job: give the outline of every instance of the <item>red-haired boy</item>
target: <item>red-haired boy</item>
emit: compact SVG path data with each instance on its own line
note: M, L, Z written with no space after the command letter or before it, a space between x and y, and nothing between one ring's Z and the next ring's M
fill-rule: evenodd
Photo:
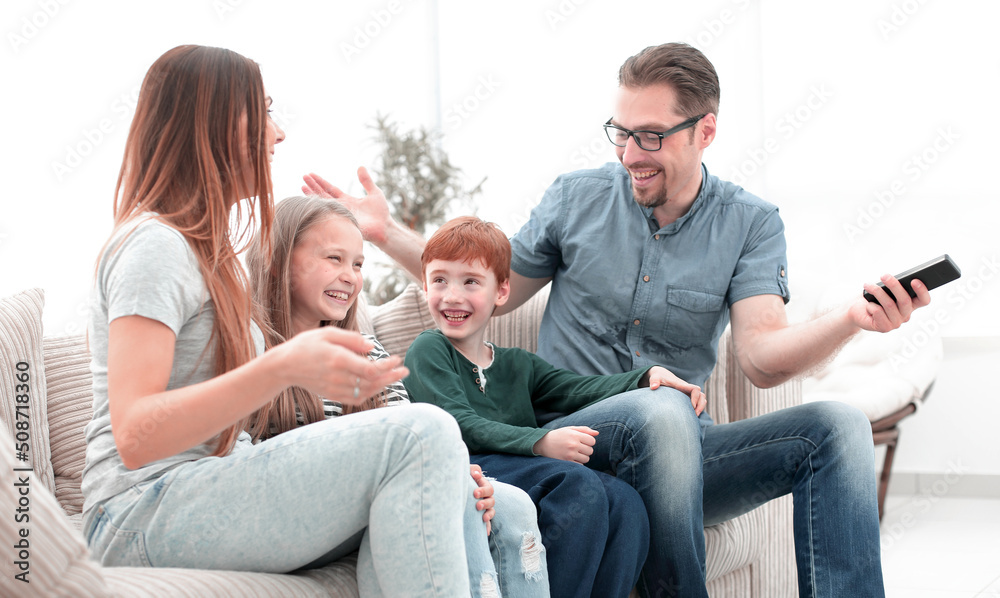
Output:
M456 417L473 460L495 479L520 487L529 494L539 509L539 524L547 554L551 596L627 596L637 581L648 551L649 529L646 511L636 490L611 475L582 466L590 459L598 432L586 426L540 429L534 415L535 408L570 413L600 400L641 387L656 388L677 378L662 367L606 376L584 376L555 368L527 350L494 346L484 340L485 328L496 307L508 301L511 246L506 236L494 225L473 217L461 217L448 222L429 239L420 261L429 309L438 329L422 332L407 351L405 363L411 372L404 382L412 400L437 404ZM691 387L692 403L703 407L700 389Z

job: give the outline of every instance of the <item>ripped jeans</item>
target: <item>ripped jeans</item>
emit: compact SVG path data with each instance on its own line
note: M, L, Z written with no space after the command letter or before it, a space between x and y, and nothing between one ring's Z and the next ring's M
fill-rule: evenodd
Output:
M493 480L495 511L491 524L492 530L487 541L486 526L482 519L483 512L475 509L476 500L471 493L477 486L470 476L469 500L466 508L465 535L471 589L473 598L494 598L500 596L511 598L548 598L550 594L546 557L538 528L536 509L530 497L517 487Z

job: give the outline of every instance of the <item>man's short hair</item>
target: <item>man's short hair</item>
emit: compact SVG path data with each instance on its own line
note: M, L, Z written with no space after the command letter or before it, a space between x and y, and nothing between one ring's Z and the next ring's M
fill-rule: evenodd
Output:
M482 261L488 269L493 271L498 283L504 283L510 276L511 248L509 240L496 224L487 222L473 216L464 216L450 220L430 237L421 256L421 275L425 280L427 264L436 259L451 261L471 262Z
M712 64L703 53L688 44L680 43L668 43L658 46L648 47L625 61L619 71L619 86L634 89L663 84L669 85L676 92L679 113L691 117L709 113L718 114L720 91L718 76Z

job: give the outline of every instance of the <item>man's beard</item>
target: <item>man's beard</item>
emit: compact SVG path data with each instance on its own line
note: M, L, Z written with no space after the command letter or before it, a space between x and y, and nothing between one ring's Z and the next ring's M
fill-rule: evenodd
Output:
M641 206L651 208L656 208L667 203L668 199L667 191L664 187L656 190L647 190L641 198L639 193L634 184L632 185L634 201Z

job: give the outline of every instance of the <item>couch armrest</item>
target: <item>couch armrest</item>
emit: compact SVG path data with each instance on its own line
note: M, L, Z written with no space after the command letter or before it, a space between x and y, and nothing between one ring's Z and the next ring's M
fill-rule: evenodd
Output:
M757 562L751 565L751 596L763 598L791 598L796 594L797 576L795 565L791 495L786 495L764 505L758 509L766 527L765 536L768 540ZM719 356L716 368L725 371L716 384L725 388L725 407L728 411L729 421L737 421L802 404L802 378L796 378L769 389L758 388L753 385L740 368L733 349L731 331L727 328L719 344Z
M719 344L720 364L724 361L726 370L725 380L727 405L731 422L772 412L777 410L802 404L802 380L799 376L770 389L762 389L753 385L741 369L735 355L729 329Z

